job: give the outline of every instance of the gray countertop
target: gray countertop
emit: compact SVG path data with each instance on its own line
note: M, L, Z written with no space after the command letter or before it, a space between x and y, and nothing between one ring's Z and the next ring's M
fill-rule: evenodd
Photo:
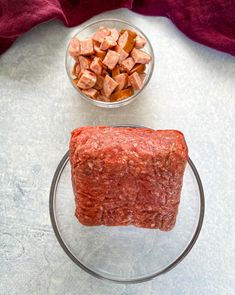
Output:
M71 86L66 74L64 63L65 48L69 39L77 28L68 29L57 21L43 24L35 28L17 40L13 46L0 58L0 266L0 294L8 295L21 294L87 294L107 295L178 294L207 294L220 295L235 294L235 167L235 58L195 43L186 38L168 19L156 17L145 17L123 9L98 15L95 19L110 17L121 18L136 24L149 36L154 48L156 59L155 71L152 79L137 101L123 108L110 110L101 109L91 105L82 100ZM48 207L48 195L53 174L63 154L67 151L70 132L75 127L92 124L125 124L123 123L138 124L158 129L178 129L184 132L188 143L190 154L198 169L204 185L206 201L206 209L204 223L199 239L190 254L174 269L168 273L148 282L136 285L120 285L95 279L78 268L64 253L54 235L50 222Z

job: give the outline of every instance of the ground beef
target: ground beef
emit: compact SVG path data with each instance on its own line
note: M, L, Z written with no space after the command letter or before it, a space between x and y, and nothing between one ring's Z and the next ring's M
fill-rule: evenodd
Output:
M188 157L188 149L182 133L174 130L154 130L142 128L116 128L100 126L96 127L84 127L76 129L72 132L70 144L70 157L72 176L72 181L75 197L76 208L75 215L82 224L91 226L104 225L110 226L131 225L147 228L158 228L164 231L172 229L175 225L182 185L184 171Z

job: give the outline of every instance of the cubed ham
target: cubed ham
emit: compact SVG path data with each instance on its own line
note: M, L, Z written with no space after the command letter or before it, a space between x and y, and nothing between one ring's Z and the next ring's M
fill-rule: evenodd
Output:
M75 63L72 71L72 75L74 76L78 76L81 70L80 64L79 63Z
M124 33L126 30L128 33L129 34L134 38L136 38L137 34L136 32L126 29L122 29L120 32L120 35Z
M128 88L115 92L110 96L110 100L113 101L119 101L127 98L133 95L134 93L133 89L132 87L128 87Z
M110 37L111 35L114 40L115 41L117 41L119 37L119 33L117 29L113 28L114 29L110 29L110 34L111 32Z
M99 95L99 93L96 89L92 88L86 90L82 90L83 93L88 96L92 98L92 99L96 99Z
M96 75L92 72L88 70L85 70L83 74L81 76L77 84L78 87L82 89L87 89L91 88L95 85L97 80Z
M135 64L135 65L130 72L130 74L135 73L133 72L142 73L144 72L146 68L145 64Z
M143 84L146 77L146 73L139 73L139 76L142 82L142 84Z
M72 38L69 44L68 52L70 56L74 57L72 58L77 58L79 56L80 52L80 41L76 38Z
M73 84L77 87L78 79L79 78L76 78L72 80Z
M139 35L137 35L135 39L135 48L140 49L144 47L145 46L147 42L145 38Z
M118 66L116 66L112 71L112 77L114 77L120 74L120 70Z
M105 96L104 94L100 94L97 99L100 101L109 102L110 102L110 99Z
M109 35L110 35L110 33L109 29L102 27L100 27L98 31L95 31L97 32L93 35L92 39L101 43L102 43L105 37Z
M83 56L79 56L78 61L79 59L80 67L80 68L86 70L84 69L88 69L90 68L91 60L88 58Z
M126 98L134 94L134 90L139 90L142 86L144 82L146 74L145 75L146 64L150 62L151 56L140 49L146 44L146 40L141 36L130 30L126 29L119 31L115 28L100 27L92 37L81 40L74 38L70 41L68 52L75 60L73 67L71 69L71 76L74 85L82 91L86 95L94 99L102 101L118 101Z
M132 57L128 57L128 58L122 61L121 66L125 68L124 69L128 72L134 67L135 63L135 62Z
M119 64L129 56L129 55L123 48L118 45L115 47L115 49L120 55L118 63L119 61Z
M97 76L97 80L95 85L94 88L98 90L101 90L103 87L104 81L104 77L100 76Z
M118 84L115 80L110 77L111 76L106 75L104 79L103 91L105 96L108 97L111 95L111 94L115 89L118 85Z
M119 84L115 90L116 91L117 91L121 90L126 87L128 80L128 75L125 73L121 73L123 74L116 75L113 79Z
M102 63L100 59L101 58L95 57L91 63L90 66L90 68L95 74L100 75L101 75L102 71Z
M117 45L116 41L114 40L112 36L107 36L107 38L106 36L100 46L101 51L102 50L106 50L113 47Z
M141 89L142 85L142 81L138 73L136 72L135 72L128 77L128 78L134 90L136 90L136 91Z
M129 32L131 31L126 31L128 30L124 31L125 32L121 34L118 40L118 45L122 48L128 53L132 50L135 44L135 39L134 35Z
M108 50L108 51L103 61L103 65L104 64L111 70L115 67L119 60L120 54L115 51L111 50Z
M90 38L86 38L88 39L80 40L80 54L83 55L87 56L90 55L94 54L93 40Z
M102 60L103 60L106 54L106 51L104 51L100 49L100 45L97 43L99 42L95 43L94 42L94 47L95 55L101 59Z
M148 64L151 60L151 56L147 53L141 50L135 48L131 51L131 55L135 62L135 63Z

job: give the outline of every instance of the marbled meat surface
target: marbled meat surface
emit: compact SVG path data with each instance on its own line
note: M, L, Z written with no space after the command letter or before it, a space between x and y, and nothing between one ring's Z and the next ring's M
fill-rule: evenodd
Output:
M183 175L188 157L188 149L183 134L174 130L154 130L142 128L117 128L101 126L95 127L83 127L76 129L72 132L70 144L70 157L73 189L74 189L76 208L75 215L83 225L92 226L104 225L111 226L132 225L145 228L158 228L164 231L171 230L175 225L183 179Z

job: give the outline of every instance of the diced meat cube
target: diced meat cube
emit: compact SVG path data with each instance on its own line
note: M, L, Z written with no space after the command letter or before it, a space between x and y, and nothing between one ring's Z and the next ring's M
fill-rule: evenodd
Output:
M148 64L151 60L151 56L147 53L141 50L134 48L131 53L132 58L134 59L135 63Z
M82 89L87 89L91 88L95 85L97 80L96 75L92 72L88 70L85 70L83 74L81 76L77 84L78 87Z
M141 36L137 35L135 39L135 48L139 49L143 48L146 44L147 42L145 38Z
M94 99L95 99L99 96L99 92L95 89L93 88L89 88L91 89L83 90L82 91L83 93L88 96Z
M78 81L84 73L85 71L85 69L81 69L81 70L78 75L78 77L77 75Z
M134 38L136 38L137 34L136 32L126 29L122 29L120 32L120 35L124 33L126 31Z
M111 34L110 29L107 27L102 26L98 29L101 30L105 33L104 34L108 35L107 36Z
M133 72L142 73L144 72L146 68L145 64L135 64L135 65L130 72L130 74L135 73Z
M81 40L80 43L80 53L81 55L85 55L85 56L94 54L93 40L90 38L86 38L88 39Z
M69 44L69 48L68 51L69 55L73 57L73 58L77 58L79 56L80 52L80 41L76 38L72 38Z
M100 94L97 99L97 100L101 101L110 102L110 99L105 96L106 95Z
M118 45L117 45L115 49L120 55L119 62L118 60L119 64L130 55L123 49L123 48Z
M114 29L110 29L110 34L111 32L110 37L111 35L114 40L115 41L117 41L119 37L119 33L117 29L113 28Z
M128 58L122 61L121 66L125 68L124 69L128 72L134 67L135 63L135 62L132 57L128 57Z
M128 87L128 88L115 92L111 95L110 100L113 101L119 101L127 98L133 95L134 93L134 91L132 87Z
M140 73L139 76L142 82L142 84L143 84L146 77L146 73Z
M119 60L120 54L115 51L111 50L108 50L108 51L103 61L103 65L104 64L111 70L115 67Z
M116 91L122 90L122 89L126 87L128 79L128 75L125 73L121 73L123 74L116 75L114 78L115 81L119 84L115 90Z
M95 74L100 75L101 75L102 71L103 67L102 69L102 63L100 59L101 58L95 57L91 63L90 66L90 68Z
M130 33L130 32L126 30L122 35L121 34L118 40L118 45L122 48L128 53L132 50L135 44L135 39L134 35Z
M106 28L102 27L93 35L92 39L101 43L102 43L105 37L109 35L110 35L110 31Z
M103 90L105 96L108 97L111 95L111 94L115 89L118 85L118 84L115 80L110 77L111 76L106 75L104 79Z
M90 68L91 60L88 58L83 56L79 56L79 58L80 68L86 70L84 69L88 69Z
M98 90L101 90L103 87L104 81L104 77L100 76L97 76L97 80L95 85L94 88Z
M79 63L75 63L73 68L72 71L72 75L74 76L78 76L81 70L80 64Z
M78 79L79 78L74 78L76 79L72 79L74 80L72 81L75 86L77 87Z
M106 50L113 47L117 45L116 41L111 37L113 36L109 36L105 37L104 41L101 43L100 48L102 50Z
M116 66L112 71L112 77L116 76L120 74L120 70L118 66Z
M100 49L100 44L96 43L95 42L94 47L95 55L101 59L102 60L103 60L106 54L106 51L104 51Z
M141 89L142 85L142 81L138 73L136 72L135 72L127 78L129 79L129 80L134 90L136 90L136 91Z

